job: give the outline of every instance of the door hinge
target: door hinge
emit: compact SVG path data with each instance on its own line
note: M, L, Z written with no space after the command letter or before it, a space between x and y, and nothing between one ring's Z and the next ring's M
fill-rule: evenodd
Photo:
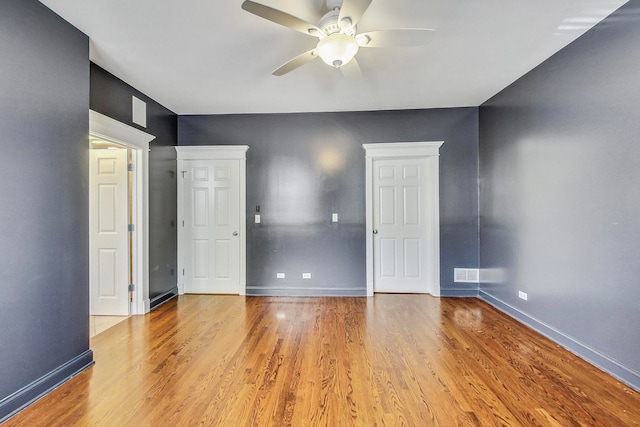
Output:
M184 277L185 273L185 269L182 270L182 274Z
M133 163L129 163L127 166L128 171L132 172L135 171L135 165Z
M182 221L182 225L184 228L185 224L185 222L183 219Z
M130 292L134 292L135 290L135 285L133 284L129 284L128 287L128 291Z
M182 175L182 178L184 178L186 173L188 172L185 170L182 171L180 171Z
M135 224L128 224L127 228L128 232L134 232L135 230Z

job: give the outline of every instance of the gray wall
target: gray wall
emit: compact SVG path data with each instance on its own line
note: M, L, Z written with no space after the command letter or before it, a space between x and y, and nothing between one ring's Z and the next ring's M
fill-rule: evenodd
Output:
M363 143L445 140L441 150L440 202L441 206L441 285L444 294L477 294L477 286L453 283L453 267L478 267L478 217L477 170L478 111L475 107L454 109L328 113L244 115L179 116L179 145L250 145L247 155L247 265L247 291L254 294L294 293L299 294L365 294L365 167ZM253 224L253 216L259 204L263 224ZM301 280L301 272L312 272L312 280ZM339 224L329 222L333 212L339 213ZM287 280L275 279L278 271L286 272Z
M640 388L640 261L640 50L640 4L632 1L566 48L480 107L481 243L481 266L488 282L481 285L481 294L512 312L551 334L559 334L554 338ZM518 300L518 289L528 293L528 301Z
M158 298L168 293L177 293L177 278L176 274L177 262L177 242L176 219L177 214L176 181L176 153L174 147L177 143L177 115L171 111L95 64L91 62L91 92L90 101L91 109L146 132L157 137L150 143L151 149L149 155L149 215L150 229L149 238L150 256L149 289L153 307L154 298ZM147 103L147 128L142 127L132 122L132 95Z
M75 371L93 361L89 346L88 303L88 130L89 82L88 38L35 0L3 0L0 5L0 182L0 288L3 294L0 314L0 419ZM38 379L44 380L38 387L31 383Z

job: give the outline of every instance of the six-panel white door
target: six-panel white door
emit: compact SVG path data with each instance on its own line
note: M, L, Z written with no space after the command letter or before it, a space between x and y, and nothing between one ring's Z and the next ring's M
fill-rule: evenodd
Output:
M428 277L428 231L427 186L424 179L428 174L428 162L425 158L392 159L373 160L373 214L374 280L375 292L425 293L430 291Z
M129 259L128 242L128 192L127 149L91 149L90 154L90 293L90 315L129 315L128 274Z
M184 288L186 293L240 294L240 194L239 160L184 160L184 167Z

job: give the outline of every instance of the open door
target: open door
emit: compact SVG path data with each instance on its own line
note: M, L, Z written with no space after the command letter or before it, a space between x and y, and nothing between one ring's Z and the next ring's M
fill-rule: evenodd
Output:
M130 263L128 225L129 209L128 178L128 149L112 147L90 149L90 164L90 315L129 315L129 281Z

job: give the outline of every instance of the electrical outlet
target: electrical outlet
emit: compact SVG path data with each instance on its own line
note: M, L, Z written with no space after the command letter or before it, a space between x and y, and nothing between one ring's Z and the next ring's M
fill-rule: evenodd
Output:
M338 213L333 213L332 216L332 222L338 222Z
M305 279L310 279L311 277L311 273L302 273L302 278Z
M523 292L524 291L519 291L518 294L519 298L524 299L522 300L527 300L528 298L528 297L527 293Z
M279 273L276 273L276 278L280 279L284 279L285 277L285 273L281 272L277 272Z

